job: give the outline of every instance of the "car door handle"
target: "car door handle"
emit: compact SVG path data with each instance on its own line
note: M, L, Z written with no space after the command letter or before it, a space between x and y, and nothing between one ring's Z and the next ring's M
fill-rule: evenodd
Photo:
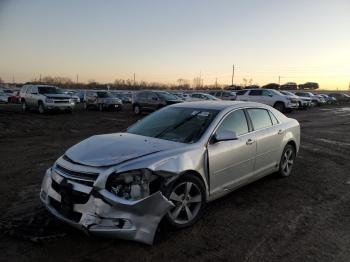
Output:
M284 130L280 130L282 129L278 130L278 134L280 135L284 133Z
M248 139L246 142L246 145L251 145L256 141L252 139Z

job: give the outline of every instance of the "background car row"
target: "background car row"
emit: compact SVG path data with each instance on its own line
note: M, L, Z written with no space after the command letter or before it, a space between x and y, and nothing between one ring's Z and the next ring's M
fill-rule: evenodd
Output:
M333 104L337 103L350 102L350 96L344 93L336 92L325 94L316 93L295 90L291 91L255 88L256 89L245 89L236 91L222 90L188 91L170 91L150 90L132 91L110 90L64 90L51 85L30 85L26 84L20 89L0 89L0 103L21 103L24 110L35 109L42 113L51 110L56 110L72 112L76 104L83 103L85 110L96 109L101 111L106 110L122 110L124 104L131 104L135 114L154 111L167 105L176 103L206 100L235 100L257 102L269 105L282 112L287 113L297 109L306 109L313 106L320 106L326 104Z

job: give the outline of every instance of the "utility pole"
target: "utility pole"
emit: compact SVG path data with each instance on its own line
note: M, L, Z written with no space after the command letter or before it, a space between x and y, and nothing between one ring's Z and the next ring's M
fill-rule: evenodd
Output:
M278 79L278 84L280 85L281 76L279 76Z
M76 78L76 84L78 84L79 76L77 73Z
M133 75L133 84L135 88L136 83L135 72Z
M235 66L233 63L232 77L231 86L233 86L233 82L235 70Z
M215 88L217 89L218 84L217 81L217 77L215 83Z

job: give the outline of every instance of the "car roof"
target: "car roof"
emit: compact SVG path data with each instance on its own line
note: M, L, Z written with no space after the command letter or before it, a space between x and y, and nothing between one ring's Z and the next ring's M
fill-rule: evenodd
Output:
M245 107L262 107L266 108L269 107L263 104L254 102L236 101L223 101L219 100L221 101L206 101L186 102L180 103L172 105L170 106L173 107L180 107L193 108L214 109L218 110L231 109Z

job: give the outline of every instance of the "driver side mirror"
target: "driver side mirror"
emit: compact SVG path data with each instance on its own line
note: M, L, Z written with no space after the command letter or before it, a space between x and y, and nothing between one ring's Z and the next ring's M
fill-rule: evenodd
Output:
M214 142L227 141L233 140L237 140L238 138L236 133L235 132L223 130L224 131L218 131L214 136Z

